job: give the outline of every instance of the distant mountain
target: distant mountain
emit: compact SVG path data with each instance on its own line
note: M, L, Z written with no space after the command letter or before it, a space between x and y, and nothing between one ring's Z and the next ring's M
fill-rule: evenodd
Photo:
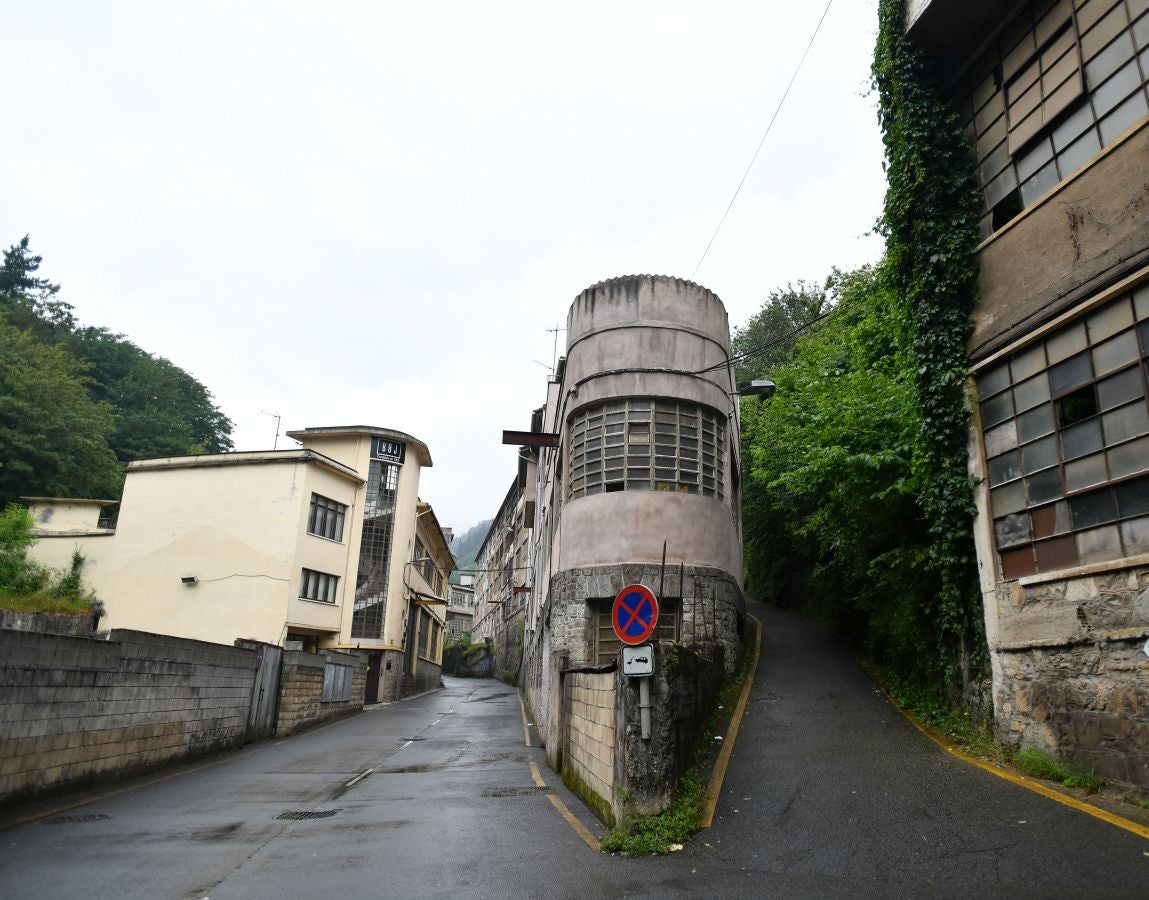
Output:
M487 532L492 524L492 518L480 522L461 534L455 537L451 544L450 549L456 560L458 570L471 569L475 567L477 553Z

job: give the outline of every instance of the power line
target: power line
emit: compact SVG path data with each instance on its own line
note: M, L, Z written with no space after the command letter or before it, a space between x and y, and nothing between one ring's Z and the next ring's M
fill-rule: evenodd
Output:
M783 344L787 343L802 332L809 329L818 322L828 317L837 311L838 307L834 306L807 322L800 324L790 331L758 347L730 356L727 360L690 374L700 375L720 369L730 367L745 361Z
M831 6L833 0L829 0L824 11L772 116L760 141L719 222L691 275L691 280L696 275L721 229L761 150L800 70Z

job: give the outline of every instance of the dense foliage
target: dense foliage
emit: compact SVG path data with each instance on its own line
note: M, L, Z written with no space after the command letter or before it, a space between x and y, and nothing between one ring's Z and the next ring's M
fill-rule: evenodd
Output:
M756 321L785 321L788 306L809 313L832 312L794 339L787 355L752 357L743 362L744 375L772 378L779 388L769 403L743 402L743 490L750 589L764 599L805 609L847 634L893 673L938 693L968 686L983 641L972 529L972 493L966 466L966 344L975 289L978 202L970 157L958 123L931 82L924 59L905 39L902 0L882 0L874 73L887 156L888 192L880 227L888 246L880 266L831 279L821 305L796 305L792 289L772 295Z
M0 607L41 611L70 613L84 611L98 603L82 582L81 575L84 559L78 552L74 553L70 569L65 572L55 572L27 559L26 553L35 540L32 534L33 520L25 508L12 504L0 511Z
M166 360L147 353L125 337L103 328L78 326L72 306L59 299L60 287L37 274L43 259L31 253L27 235L5 252L0 274L0 505L24 496L77 496L115 499L120 491L122 464L130 459L231 449L231 422L222 414L203 385L185 371Z

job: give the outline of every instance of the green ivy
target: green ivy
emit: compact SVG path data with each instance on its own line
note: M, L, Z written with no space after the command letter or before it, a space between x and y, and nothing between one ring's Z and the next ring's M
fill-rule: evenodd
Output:
M967 466L966 346L976 292L979 201L971 154L960 124L931 76L928 60L906 37L904 0L879 0L879 35L872 69L886 153L887 192L880 228L887 241L882 273L897 301L899 323L907 338L920 422L912 466L921 489L919 499L929 528L928 562L940 579L938 595L928 600L938 643L950 682L968 685L972 666L985 647L971 523L974 510Z

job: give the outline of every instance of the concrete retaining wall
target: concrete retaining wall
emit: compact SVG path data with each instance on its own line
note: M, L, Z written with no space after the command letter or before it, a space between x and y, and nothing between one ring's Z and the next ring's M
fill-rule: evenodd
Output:
M243 649L134 631L113 631L108 640L7 630L0 632L0 799L8 800L81 783L102 775L140 769L207 752L237 746L243 743L254 677L255 652Z

